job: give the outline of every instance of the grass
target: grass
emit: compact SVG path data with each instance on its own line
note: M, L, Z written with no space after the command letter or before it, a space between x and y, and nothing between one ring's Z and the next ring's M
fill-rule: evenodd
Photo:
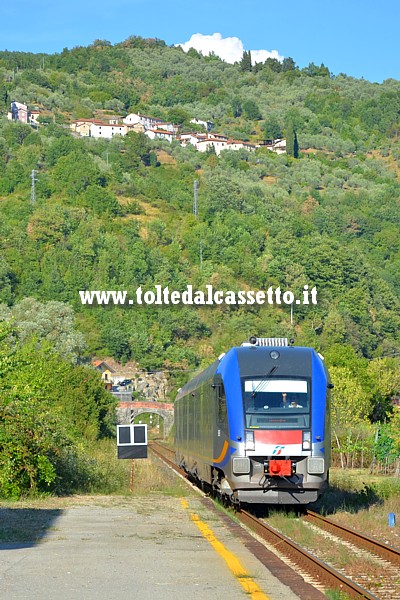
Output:
M339 590L326 590L325 593L328 599L331 600L351 600L351 597L347 594L346 593Z
M46 495L26 497L17 501L7 500L0 501L0 543L33 544L41 540L49 529L56 526L57 519L68 507L82 505L99 505L107 507L122 506L130 507L131 499L143 499L144 504L139 504L141 511L146 509L146 498L169 497L184 497L193 493L189 487L169 470L162 462L150 455L147 459L135 460L134 465L133 479L131 479L132 460L117 460L115 443L109 440L103 440L91 448L87 461L90 466L90 492L87 486L73 495L60 497Z
M132 459L118 459L115 441L111 440L102 440L90 449L88 459L91 463L94 471L93 483L90 490L83 488L82 492L87 493L114 495L128 495L132 493L136 495L146 495L156 492L171 496L184 495L188 487L157 459L153 457L149 450L148 459L135 459L132 467Z
M368 535L376 537L396 547L400 547L400 534L398 525L389 528L389 513L395 513L397 517L397 522L400 523L400 480L392 476L370 475L369 470L349 470L333 469L331 472L330 489L314 506L310 506L311 510L316 510L345 526L350 526Z
M335 543L330 535L313 527L298 518L295 513L286 513L277 510L270 513L268 523L277 529L313 554L340 571L345 573L360 584L374 590L378 590L387 585L390 579L388 571L382 568L382 562L378 559L356 551L350 546ZM332 598L346 598L346 596L339 596L332 591Z

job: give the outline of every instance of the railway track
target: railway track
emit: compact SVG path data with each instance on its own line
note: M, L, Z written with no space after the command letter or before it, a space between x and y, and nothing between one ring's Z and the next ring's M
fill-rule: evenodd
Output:
M153 452L155 454L161 458L172 468L177 472L182 475L186 475L184 471L178 467L175 463L175 452L160 442L154 441L149 442L149 447Z
M323 588L339 590L346 593L350 598L363 598L369 600L376 600L380 598L386 600L391 599L395 600L400 599L400 586L397 585L398 591L381 590L385 595L376 595L348 577L296 543L277 530L247 511L242 510L235 514L240 523L253 532L278 552L299 568L301 572L306 573ZM398 583L400 583L400 573L398 569L400 562L400 551L392 547L338 524L331 520L308 510L303 518L309 523L325 531L329 534L365 551L382 560L382 569L385 570L385 564L394 567ZM174 451L154 441L150 446L153 452L165 461L169 466L182 475L186 475L174 462Z
M303 519L346 541L375 555L383 559L396 566L400 566L400 550L394 547L367 536L361 533L338 524L333 521L314 512L307 510Z
M277 549L280 554L286 556L290 561L296 565L304 572L308 573L312 578L320 583L324 588L333 589L337 589L347 594L352 598L364 598L370 600L377 600L377 597L370 592L348 578L312 554L278 531L265 523L247 511L241 511L238 517L241 522L248 527L270 545Z

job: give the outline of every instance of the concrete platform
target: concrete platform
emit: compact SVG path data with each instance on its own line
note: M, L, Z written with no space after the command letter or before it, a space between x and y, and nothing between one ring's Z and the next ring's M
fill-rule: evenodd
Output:
M101 498L63 508L39 542L27 544L0 544L0 596L6 600L112 600L116 599L175 600L193 598L216 600L226 597L232 600L257 599L294 600L298 597L266 569L234 535L213 510L208 509L196 495L181 499L156 495L150 497L113 499Z

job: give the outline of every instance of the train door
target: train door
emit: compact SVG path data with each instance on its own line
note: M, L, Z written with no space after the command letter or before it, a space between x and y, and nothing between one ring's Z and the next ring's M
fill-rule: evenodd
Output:
M216 374L212 386L215 392L215 417L216 427L214 439L214 462L220 462L221 458L224 454L227 445L229 445L229 432L228 417L226 397L222 376L220 374Z

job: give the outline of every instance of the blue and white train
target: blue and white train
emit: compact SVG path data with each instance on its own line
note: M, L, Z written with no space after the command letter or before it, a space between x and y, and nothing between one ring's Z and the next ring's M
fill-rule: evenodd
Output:
M205 488L211 489L225 500L233 503L270 504L292 504L303 505L316 501L327 487L331 452L330 421L329 378L322 358L313 348L289 346L285 338L252 338L249 343L231 349L200 374L179 390L175 403L175 448L177 464L181 466Z

